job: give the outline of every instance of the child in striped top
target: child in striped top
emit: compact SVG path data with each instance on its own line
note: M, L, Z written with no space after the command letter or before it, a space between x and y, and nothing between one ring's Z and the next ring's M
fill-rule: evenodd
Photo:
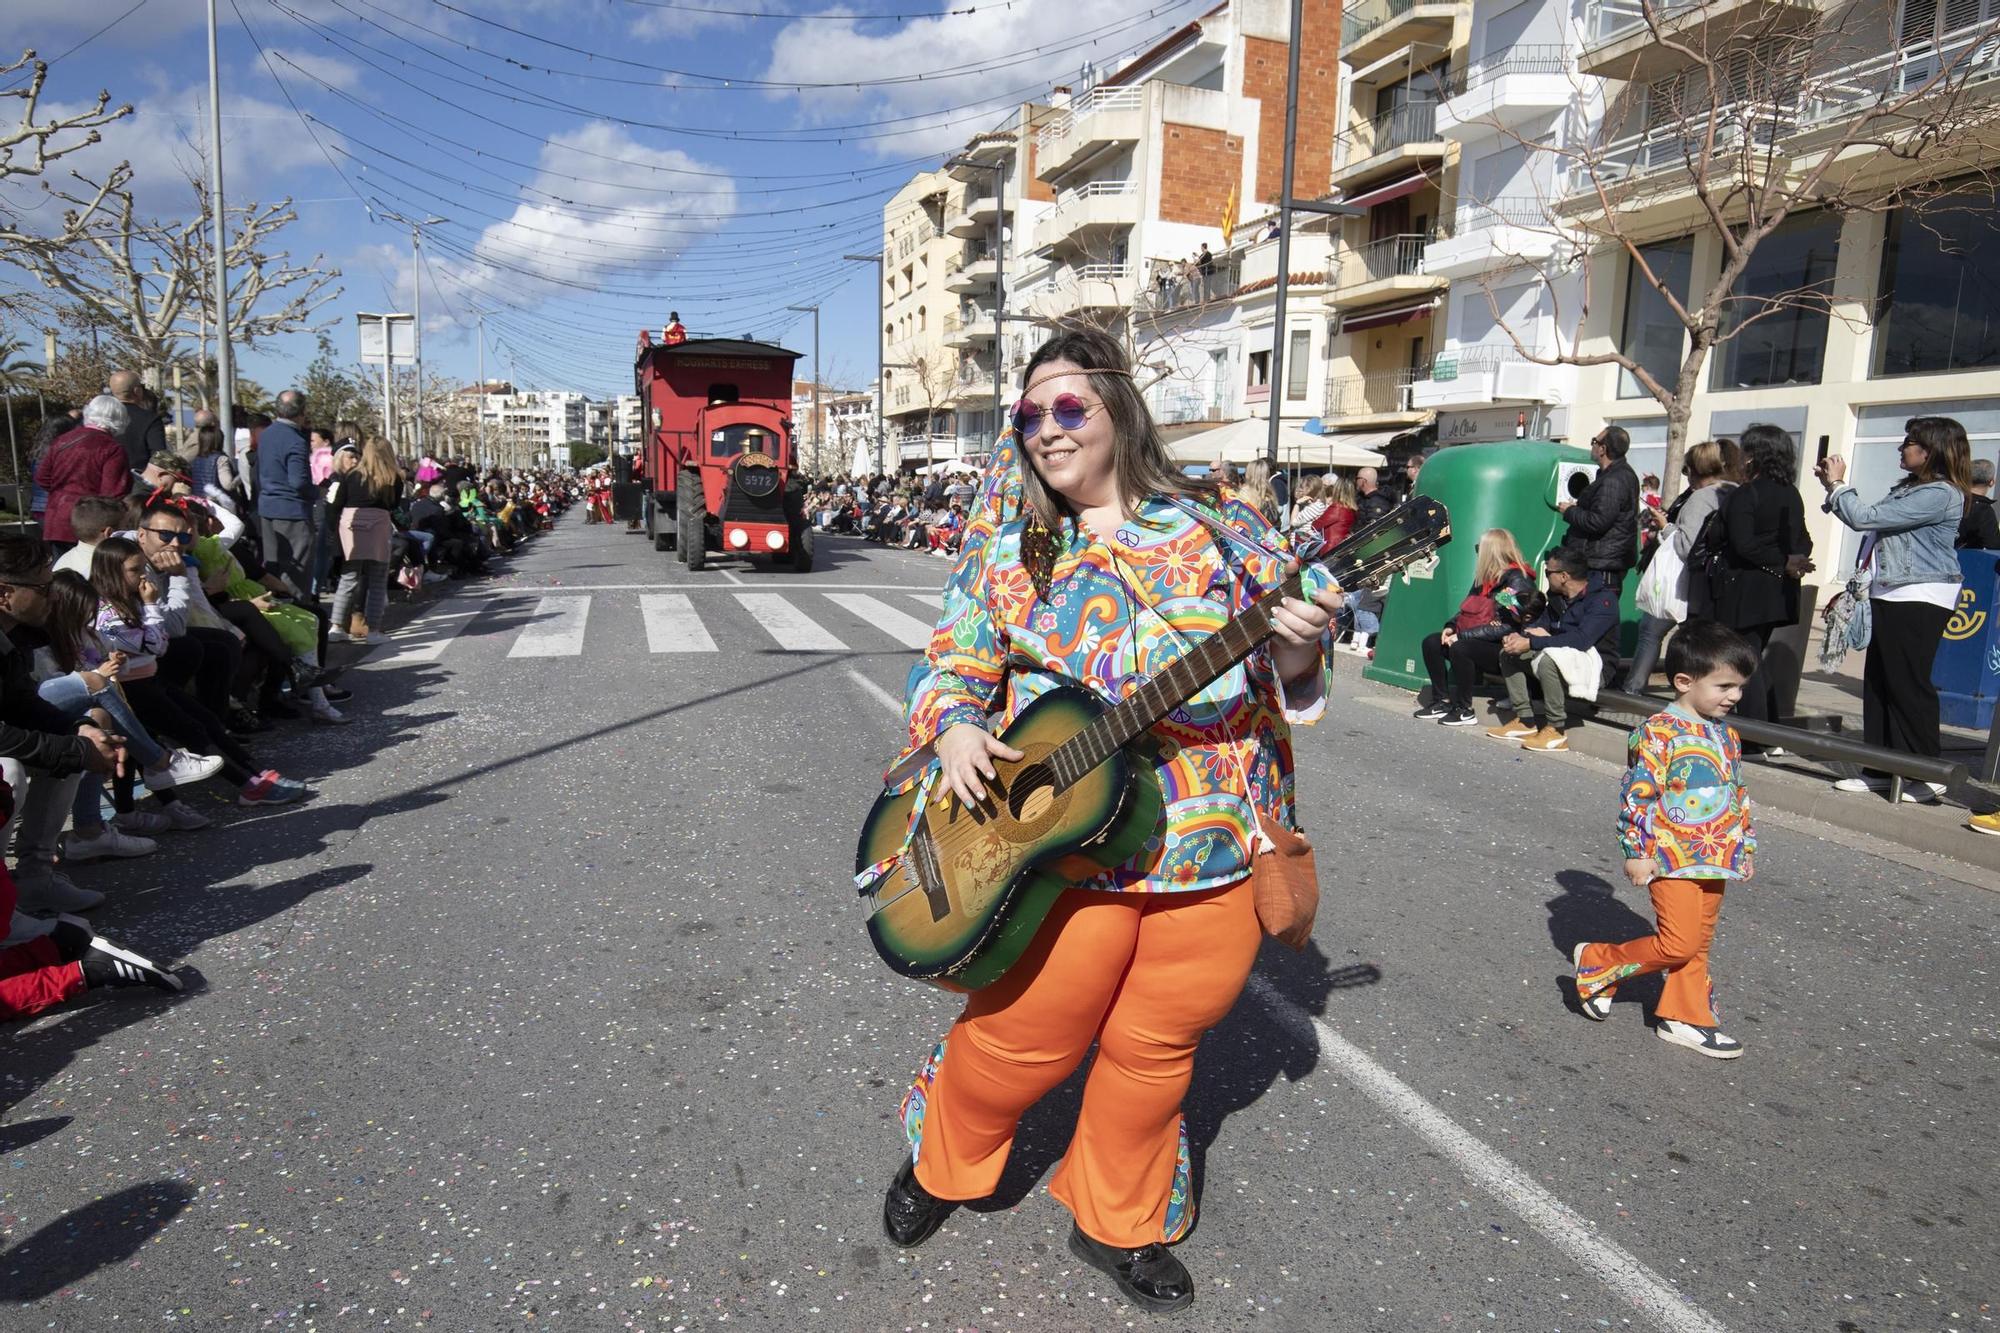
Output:
M1740 634L1712 621L1694 620L1681 627L1668 648L1666 669L1676 694L1675 703L1651 717L1632 734L1617 823L1626 874L1632 885L1649 888L1657 920L1656 933L1620 944L1579 943L1573 952L1577 998L1586 1017L1600 1021L1608 1017L1615 986L1625 978L1659 970L1667 974L1655 1015L1657 1036L1714 1058L1737 1058L1744 1044L1719 1030L1707 960L1728 880L1750 880L1755 842L1742 778L1740 741L1725 720L1759 663L1755 644Z

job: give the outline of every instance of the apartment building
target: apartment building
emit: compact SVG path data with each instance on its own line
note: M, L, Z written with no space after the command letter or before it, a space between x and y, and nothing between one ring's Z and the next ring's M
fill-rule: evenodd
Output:
M887 469L919 464L929 457L954 455L957 448L954 402L958 352L944 344L945 320L960 305L961 293L947 288L946 278L965 269L966 242L946 235L945 224L964 203L964 185L941 168L919 174L904 185L884 207L883 274L884 414L888 421Z
M577 391L519 391L499 394L490 391L480 396L480 414L486 428L489 450L503 461L524 463L548 453L551 447L589 438L589 398Z
M1228 225L1265 214L1281 190L1289 5L1279 0L1231 0L1198 18L1100 83L1057 98L1036 137L1036 171L1055 196L1035 236L1048 270L1023 296L1024 307L1044 317L1083 315L1127 337L1150 382L1147 396L1171 435L1267 410L1269 354L1274 338L1275 247L1232 253ZM1302 34L1297 193L1310 198L1326 189L1338 87L1337 42L1342 18L1335 0L1306 0ZM1324 314L1307 301L1292 306L1287 341L1302 333L1309 390L1298 399L1279 398L1282 415L1316 416L1326 343ZM1294 244L1292 272L1314 299L1326 270L1324 232Z
M636 394L620 394L614 401L614 440L620 445L636 445L643 441L645 426L645 416L642 398Z
M1836 145L1921 129L1937 135L1944 161L1982 173L1999 161L2000 84L1989 56L1999 36L1992 6L1849 1L1784 10L1794 46L1809 46L1811 56L1762 76L1753 63L1722 121L1722 134L1754 134L1759 148L1798 170L1824 152L1861 165L1824 185L1753 251L1724 317L1733 331L1704 365L1687 438L1731 437L1756 422L1780 425L1797 440L1818 567L1834 577L1852 567L1860 541L1819 510L1820 487L1808 477L1818 442L1849 462L1849 476L1866 496L1880 496L1897 478L1904 421L1917 414L1948 414L1967 428L1976 458L2000 459L2000 232L1988 185L1974 179L1964 194L1927 207L1955 182L1924 160ZM1675 14L1661 37L1629 0L1595 0L1585 11L1576 59L1579 72L1606 80L1602 152L1561 184L1565 213L1586 222L1600 215L1600 190L1614 203L1618 225L1677 296L1700 295L1721 273L1723 238L1696 211L1683 146L1699 127L1675 92L1690 83L1687 52L1724 42L1747 46L1742 5L1711 0ZM1632 257L1603 247L1589 257L1587 274L1595 299L1578 333L1582 351L1617 349L1659 376L1671 377L1685 361L1688 339L1659 292L1641 280ZM1609 422L1631 432L1635 466L1657 470L1668 438L1664 413L1630 373L1610 365L1578 368L1570 434L1579 440ZM1870 124L1879 107L1898 105L1893 123Z

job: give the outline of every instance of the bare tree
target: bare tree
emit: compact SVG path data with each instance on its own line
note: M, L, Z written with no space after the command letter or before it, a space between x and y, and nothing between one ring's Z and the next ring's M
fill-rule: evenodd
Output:
M110 92L100 91L93 108L43 121L37 119L49 69L47 62L37 59L35 50L29 48L13 63L0 66L0 79L5 79L27 68L31 71L28 83L0 91L0 96L20 102L20 118L12 128L0 129L0 183L19 177L41 176L52 162L101 141L101 127L134 113L129 103L110 110Z
M1534 193L1503 199L1462 198L1460 211L1515 239L1476 284L1516 356L1541 365L1614 366L1665 409L1668 439L1662 477L1676 487L1695 400L1712 355L1767 322L1790 316L1871 318L1837 308L1831 270L1781 290L1748 291L1743 281L1758 251L1788 222L1822 210L1831 217L1963 207L1970 192L1991 200L1995 163L1990 137L2000 117L1994 61L2000 25L1991 19L1944 31L1946 3L1886 0L1750 6L1731 0L1618 0L1601 8L1627 14L1627 29L1596 38L1603 52L1626 42L1631 58L1591 76L1574 74L1571 120L1554 139L1539 139L1495 123L1502 137L1526 150ZM1604 293L1594 290L1623 257L1684 336L1682 357L1671 370L1614 340L1583 338L1584 321ZM1554 315L1554 345L1539 345L1494 298L1496 288L1526 280L1542 284ZM1693 234L1709 237L1719 262L1677 285L1656 244Z
M101 184L71 173L79 187L49 190L51 196L70 206L61 227L45 235L0 218L0 258L29 272L46 287L93 317L104 328L115 329L123 351L141 370L157 376L177 365L195 374L205 404L213 387L206 357L206 333L215 330L207 188L197 174L188 178L196 207L181 220L141 217L123 167ZM300 264L271 244L297 216L288 199L269 204L250 203L228 208L229 335L234 345L253 348L260 339L312 327L313 313L339 295L338 273L320 254Z

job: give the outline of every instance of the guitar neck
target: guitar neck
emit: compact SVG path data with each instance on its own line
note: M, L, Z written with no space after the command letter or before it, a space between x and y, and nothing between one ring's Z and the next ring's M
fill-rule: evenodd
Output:
M1273 614L1283 599L1302 597L1302 576L1295 571L1272 591L1178 659L1061 746L1050 760L1070 782L1087 773L1170 714L1176 707L1249 656L1274 632Z

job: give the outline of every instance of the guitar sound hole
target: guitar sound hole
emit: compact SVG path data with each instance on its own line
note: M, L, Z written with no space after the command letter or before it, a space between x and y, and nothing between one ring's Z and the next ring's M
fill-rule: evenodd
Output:
M1045 810L1053 793L1053 775L1046 764L1038 762L1025 767L1016 774L1008 787L1006 797L1010 815L1018 823L1030 823Z

